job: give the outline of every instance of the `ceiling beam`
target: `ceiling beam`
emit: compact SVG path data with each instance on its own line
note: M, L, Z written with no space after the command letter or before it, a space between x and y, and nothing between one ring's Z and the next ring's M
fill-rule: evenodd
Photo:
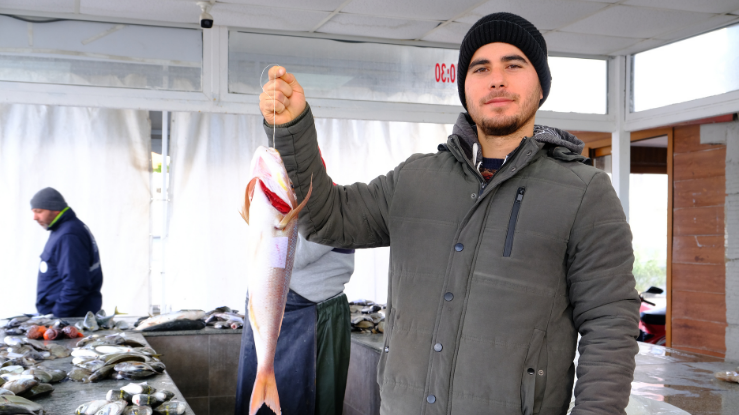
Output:
M337 7L334 11L325 18L322 20L314 27L308 33L312 33L316 31L331 19L335 16L345 7L349 4L350 4L352 0L345 0L342 4Z
M466 9L461 13L441 23L421 36L414 40L420 40L429 35L435 31L465 16L475 9L488 2L488 0L484 0Z

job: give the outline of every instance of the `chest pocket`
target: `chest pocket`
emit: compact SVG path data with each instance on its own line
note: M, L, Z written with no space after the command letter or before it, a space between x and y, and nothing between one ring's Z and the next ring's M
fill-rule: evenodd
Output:
M39 272L39 277L43 278L47 278L51 277L56 274L56 265L55 261L53 261L51 252L44 251L40 256L40 261L38 270Z

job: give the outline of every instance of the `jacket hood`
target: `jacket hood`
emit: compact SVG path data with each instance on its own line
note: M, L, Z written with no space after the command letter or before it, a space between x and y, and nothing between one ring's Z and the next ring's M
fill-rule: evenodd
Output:
M584 143L575 136L566 131L551 127L539 125L535 125L533 137L536 141L543 143L547 143L565 147L571 151L580 154L584 147ZM460 138L459 142L466 156L472 160L472 150L474 144L479 143L476 125L474 123L468 113L462 112L459 116L453 128L453 134ZM475 160L482 160L482 151L479 144Z

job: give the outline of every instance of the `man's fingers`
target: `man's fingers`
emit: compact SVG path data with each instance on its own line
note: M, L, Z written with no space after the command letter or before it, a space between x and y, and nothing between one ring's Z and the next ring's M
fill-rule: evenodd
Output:
M265 84L262 88L263 91L271 96L281 94L289 98L293 92L293 88L288 84L281 78L280 79L272 80Z
M276 79L282 76L286 73L286 69L284 67L278 66L273 66L273 67L269 69L268 73L269 75L269 79L272 80Z
M272 96L265 93L260 94L260 109L264 115L272 115L273 113L280 114L285 110L287 102L280 100L274 100Z

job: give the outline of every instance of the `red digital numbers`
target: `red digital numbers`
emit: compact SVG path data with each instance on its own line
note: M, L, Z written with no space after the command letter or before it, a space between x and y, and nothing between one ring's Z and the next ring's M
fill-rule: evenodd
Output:
M456 80L456 67L454 63L449 66L445 64L441 64L437 63L435 66L435 76L436 82L448 83L454 83Z

